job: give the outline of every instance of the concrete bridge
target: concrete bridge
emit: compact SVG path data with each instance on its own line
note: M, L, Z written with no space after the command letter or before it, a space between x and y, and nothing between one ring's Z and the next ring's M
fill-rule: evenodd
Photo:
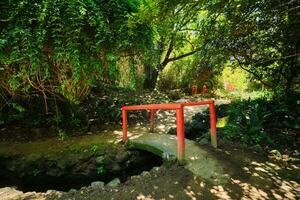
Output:
M207 150L195 142L187 139L185 139L185 146L186 150L184 163L184 167L190 171L194 174L214 183L225 183L228 179L223 170L220 163L211 155L210 156L209 150ZM175 160L177 156L177 136L164 134L152 133L142 133L130 137L126 142L127 148L138 149L148 151L153 153L167 160Z

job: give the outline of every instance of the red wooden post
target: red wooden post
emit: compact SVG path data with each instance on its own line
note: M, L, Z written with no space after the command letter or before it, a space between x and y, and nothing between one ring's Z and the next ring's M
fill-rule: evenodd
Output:
M154 119L155 111L156 110L152 109L150 111L150 132L154 132Z
M207 89L205 83L202 87L202 95L206 94Z
M198 87L196 86L198 85L193 85L192 88L192 96L196 94L197 94Z
M183 107L181 104L181 108L176 109L176 114L177 132L177 137L178 141L177 154L178 161L180 162L184 161L185 157L185 147L184 124L184 118Z
M214 102L213 100L210 104L209 102L210 116L210 120L211 136L211 143L213 147L217 148L217 144L216 127L216 120L215 107Z
M122 136L123 142L126 142L127 138L127 117L126 110L122 108L122 120L123 134L123 138Z

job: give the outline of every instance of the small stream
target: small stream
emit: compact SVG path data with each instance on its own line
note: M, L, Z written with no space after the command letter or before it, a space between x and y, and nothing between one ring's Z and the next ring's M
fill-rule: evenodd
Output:
M116 178L120 179L121 182L125 182L131 176L140 174L144 171L149 171L156 166L161 166L163 162L161 158L151 153L143 151L129 151L130 156L121 162L117 161L112 161L115 163L103 163L101 171L99 169L99 163L96 162L97 157L92 156L88 160L75 163L71 166L66 165L65 169L59 169L58 165L49 167L49 160L44 160L42 164L39 159L36 163L29 162L27 168L25 165L24 171L19 171L16 167L14 170L2 164L0 172L0 187L15 187L19 190L26 192L34 191L39 192L45 192L48 190L69 191L71 189L80 189L81 187L88 186L95 181L100 181L107 183Z
M131 176L140 174L144 171L148 171L157 166L161 166L163 162L161 158L149 152L137 150L129 150L125 148L123 144L119 142L119 138L115 134L108 132L95 134L73 137L63 141L54 138L43 141L39 141L18 143L0 143L0 188L5 187L15 187L24 192L34 191L39 192L44 192L48 190L68 191L71 189L80 189L81 187L88 186L95 181L100 181L107 183L116 178L118 178L121 182L125 182Z

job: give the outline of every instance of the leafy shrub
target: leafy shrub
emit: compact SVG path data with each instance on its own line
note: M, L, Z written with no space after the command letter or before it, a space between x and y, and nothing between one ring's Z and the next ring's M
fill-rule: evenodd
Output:
M218 137L225 139L223 140L238 141L249 145L262 144L272 146L288 148L292 148L296 140L297 133L299 133L298 121L299 119L299 113L295 112L291 112L285 102L279 97L275 97L270 100L265 98L261 98L254 100L236 100L229 104L225 104L216 106L216 112L219 124L221 120L223 125L218 127ZM197 114L193 117L191 122L185 123L185 132L187 138L194 139L201 137L209 131L209 112L207 111ZM171 129L168 133L176 134L176 129Z
M118 121L120 117L120 107L124 102L117 103L110 99L101 100L103 93L94 93L92 89L100 90L104 88L97 83L104 82L113 85L120 84L120 73L119 64L121 57L128 60L133 59L141 62L142 53L151 39L149 25L140 23L138 27L129 27L127 23L129 15L137 11L139 3L138 1L116 0L109 1L101 0L92 0L84 2L73 0L23 0L19 1L14 0L10 1L0 1L1 10L0 15L0 103L0 126L42 127L55 126L58 132L67 128L77 129L88 126L93 119L102 124L111 119ZM134 76L138 68L122 64L124 68L130 68ZM96 102L90 102L93 98L101 99ZM130 55L134 54L134 59ZM95 108L97 112L94 116ZM88 106L89 102L93 105Z
M4 90L6 95L14 97L19 96L25 98L38 94L42 95L47 102L47 97L55 96L77 103L88 95L91 86L101 80L114 84L118 81L119 74L117 62L121 54L132 52L136 53L141 52L150 38L148 25L141 24L137 28L127 26L128 15L137 11L138 2L133 3L125 0L113 0L109 1L99 0L92 0L83 2L74 0L14 0L0 2L1 11L0 16L1 21L0 28L1 37L0 42L0 90Z

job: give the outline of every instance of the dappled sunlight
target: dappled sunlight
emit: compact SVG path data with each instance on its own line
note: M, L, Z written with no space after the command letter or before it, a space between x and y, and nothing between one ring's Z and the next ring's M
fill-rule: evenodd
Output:
M169 127L163 124L160 124L156 126L156 129L158 129L162 131L168 131L166 130L170 128Z
M122 130L114 130L113 133L115 135L122 136Z
M195 197L197 197L195 192L192 190L191 186L187 186L184 190L185 194L192 200L197 200L197 198ZM199 193L198 195L200 195Z
M235 179L231 179L232 183L236 184L241 187L243 191L241 200L242 199L270 199L267 193L261 189L258 188L248 183L240 181L240 180Z
M299 198L300 190L300 186L298 182L285 180L279 175L279 170L284 170L280 166L276 164L271 162L261 163L254 161L252 161L248 167L243 167L243 171L250 175L249 182L231 178L231 183L235 185L241 187L242 191L241 199L284 199L295 200ZM256 178L252 179L251 177Z
M198 176L193 176L193 179L196 185L198 185L202 188L203 188L207 185L201 180L200 180Z
M295 199L300 198L300 185L298 183L294 182L282 181L279 189L275 190L272 191L277 192L278 192L282 193L284 198L287 199Z
M297 172L299 169L299 165L286 162L280 162L267 159L262 159L262 157L249 151L244 151L241 154L241 149L235 148L229 149L218 149L216 156L223 161L226 166L224 170L229 172L228 176L230 177L229 181L225 184L208 185L194 178L196 184L208 191L215 196L215 199L244 199L242 200L251 199L275 199L277 200L282 199L295 200L300 199L300 185L298 181L300 176Z
M146 196L142 194L140 194L135 198L138 200L156 200L150 195L146 195Z
M199 160L201 158L198 156L191 156L187 158L190 160Z
M141 137L142 136L144 135L142 134L136 134L132 135L129 135L130 139L136 139Z
M210 192L216 196L217 197L221 199L227 200L231 200L232 199L228 194L228 192L222 187L224 186L220 186L220 185L218 186L213 186L212 190L211 188L210 191Z
M242 199L269 199L268 194L262 190L256 187L255 187L248 183L241 183L239 184L243 190L243 195Z

